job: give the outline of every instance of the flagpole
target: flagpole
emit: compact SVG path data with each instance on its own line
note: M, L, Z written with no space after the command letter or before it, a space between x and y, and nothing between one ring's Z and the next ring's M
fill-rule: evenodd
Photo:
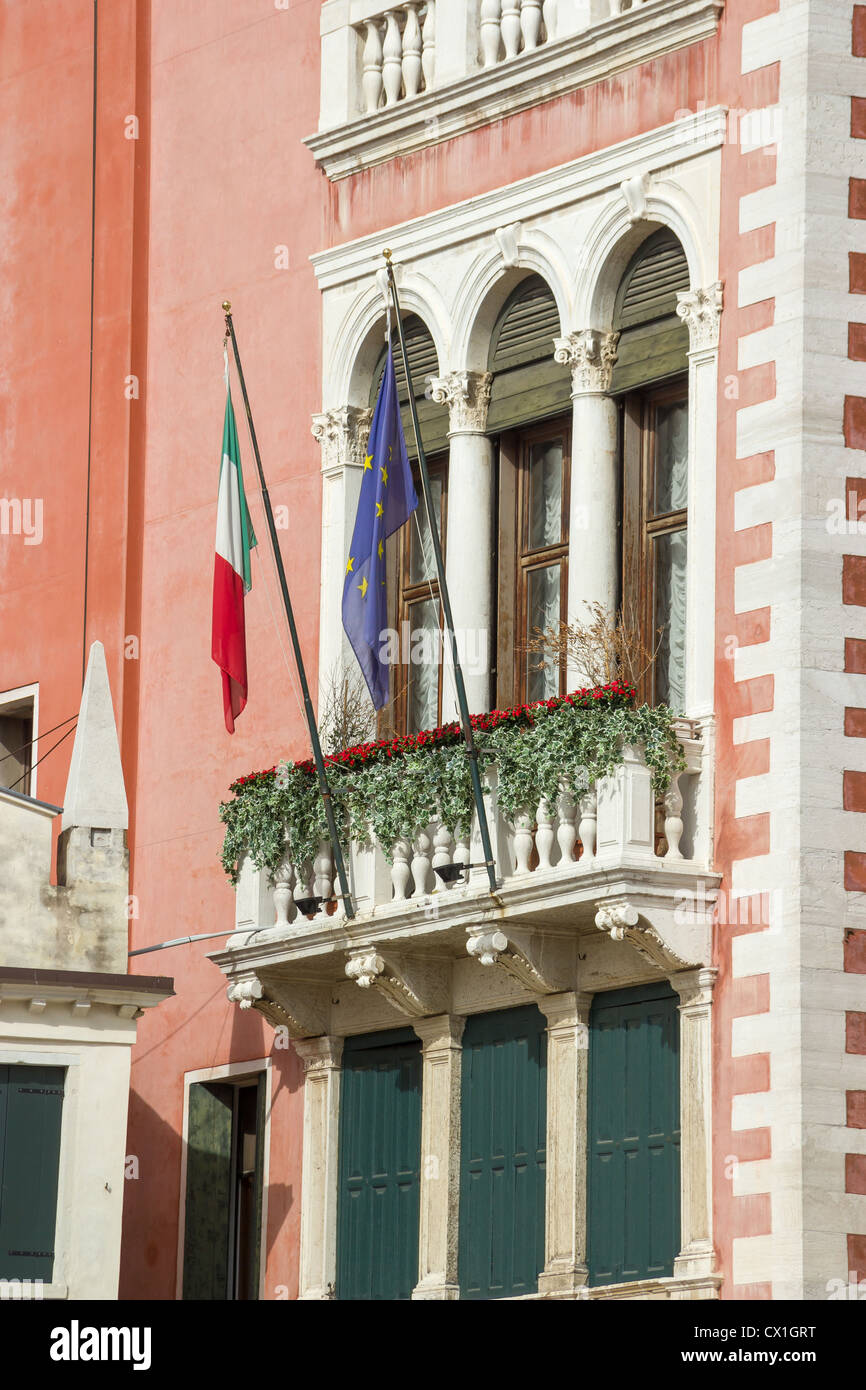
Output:
M308 685L271 504L260 455L233 323L230 302L224 300L222 307L225 314L226 335L231 339L263 500L285 610L301 686L304 707L313 753L319 789L323 802L331 845L347 918L354 918L355 913L337 828L331 792L328 781L314 712Z
M395 313L403 366L408 388L409 404L421 480L429 523L445 626L448 636L455 682L459 716L470 766L473 794L478 821L484 859L491 895L497 891L495 868L478 764L479 753L474 739L462 670L459 659L439 534L432 502L428 466L421 439L411 374L403 330L398 293L391 260L391 251L386 249L382 252L386 263L388 281Z

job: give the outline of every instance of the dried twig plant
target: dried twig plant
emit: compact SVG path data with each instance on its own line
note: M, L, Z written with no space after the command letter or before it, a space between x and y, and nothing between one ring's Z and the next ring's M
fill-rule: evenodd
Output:
M587 686L604 685L616 679L638 688L657 657L661 645L664 628L657 629L653 648L647 644L638 624L621 609L616 614L597 601L587 605L585 619L571 623L561 622L543 630L535 628L523 648L530 656L537 656L537 662L531 662L531 669L540 670L554 666L578 671L582 682Z

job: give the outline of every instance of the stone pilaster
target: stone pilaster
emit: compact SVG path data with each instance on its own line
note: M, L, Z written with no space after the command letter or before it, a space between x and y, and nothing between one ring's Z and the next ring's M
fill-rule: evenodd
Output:
M327 1300L335 1297L340 1075L343 1039L332 1035L295 1041L293 1045L303 1063L305 1072L302 1176L299 1298L303 1300Z
M423 1043L421 1177L419 1235L419 1281L413 1293L413 1300L455 1300L459 1298L458 1265L458 1221L459 1203L461 1082L463 1017L445 1014L416 1020L412 1027Z
M714 1265L712 1221L711 1149L712 1084L711 1014L713 989L717 974L715 969L701 968L672 974L669 978L680 999L681 1207L681 1249L674 1263L674 1276L693 1278L712 1274Z
M586 1284L588 1276L586 1257L587 1229L586 1185L587 1175L587 1102L589 1018L591 996L583 992L572 991L538 997L538 1006L547 1018L547 1130L545 1266L539 1277L539 1293L573 1292Z

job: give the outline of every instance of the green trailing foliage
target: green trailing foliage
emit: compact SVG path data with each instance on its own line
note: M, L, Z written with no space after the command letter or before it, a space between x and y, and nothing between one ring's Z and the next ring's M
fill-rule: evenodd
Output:
M664 792L673 773L686 765L674 728L674 716L666 706L633 706L633 691L617 683L530 706L472 717L482 765L496 766L499 808L507 820L527 811L533 818L542 798L554 807L564 778L576 797L598 779L615 773L625 745L641 745L656 793ZM449 725L412 736L362 745L326 759L328 776L343 842L377 843L389 859L396 839L412 837L438 819L453 833L470 824L473 804L469 764L458 725ZM221 804L220 817L226 827L221 860L232 883L237 883L241 861L248 852L255 866L275 871L286 849L296 866L312 861L328 830L311 760L280 765L239 779L231 785L232 799Z

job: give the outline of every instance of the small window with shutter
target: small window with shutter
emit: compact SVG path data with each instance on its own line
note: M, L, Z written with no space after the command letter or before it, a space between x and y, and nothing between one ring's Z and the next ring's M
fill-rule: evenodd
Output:
M54 1274L57 1201L60 1166L61 1128L66 1071L63 1067L25 1065L0 1065L0 1280L38 1280L50 1285Z

